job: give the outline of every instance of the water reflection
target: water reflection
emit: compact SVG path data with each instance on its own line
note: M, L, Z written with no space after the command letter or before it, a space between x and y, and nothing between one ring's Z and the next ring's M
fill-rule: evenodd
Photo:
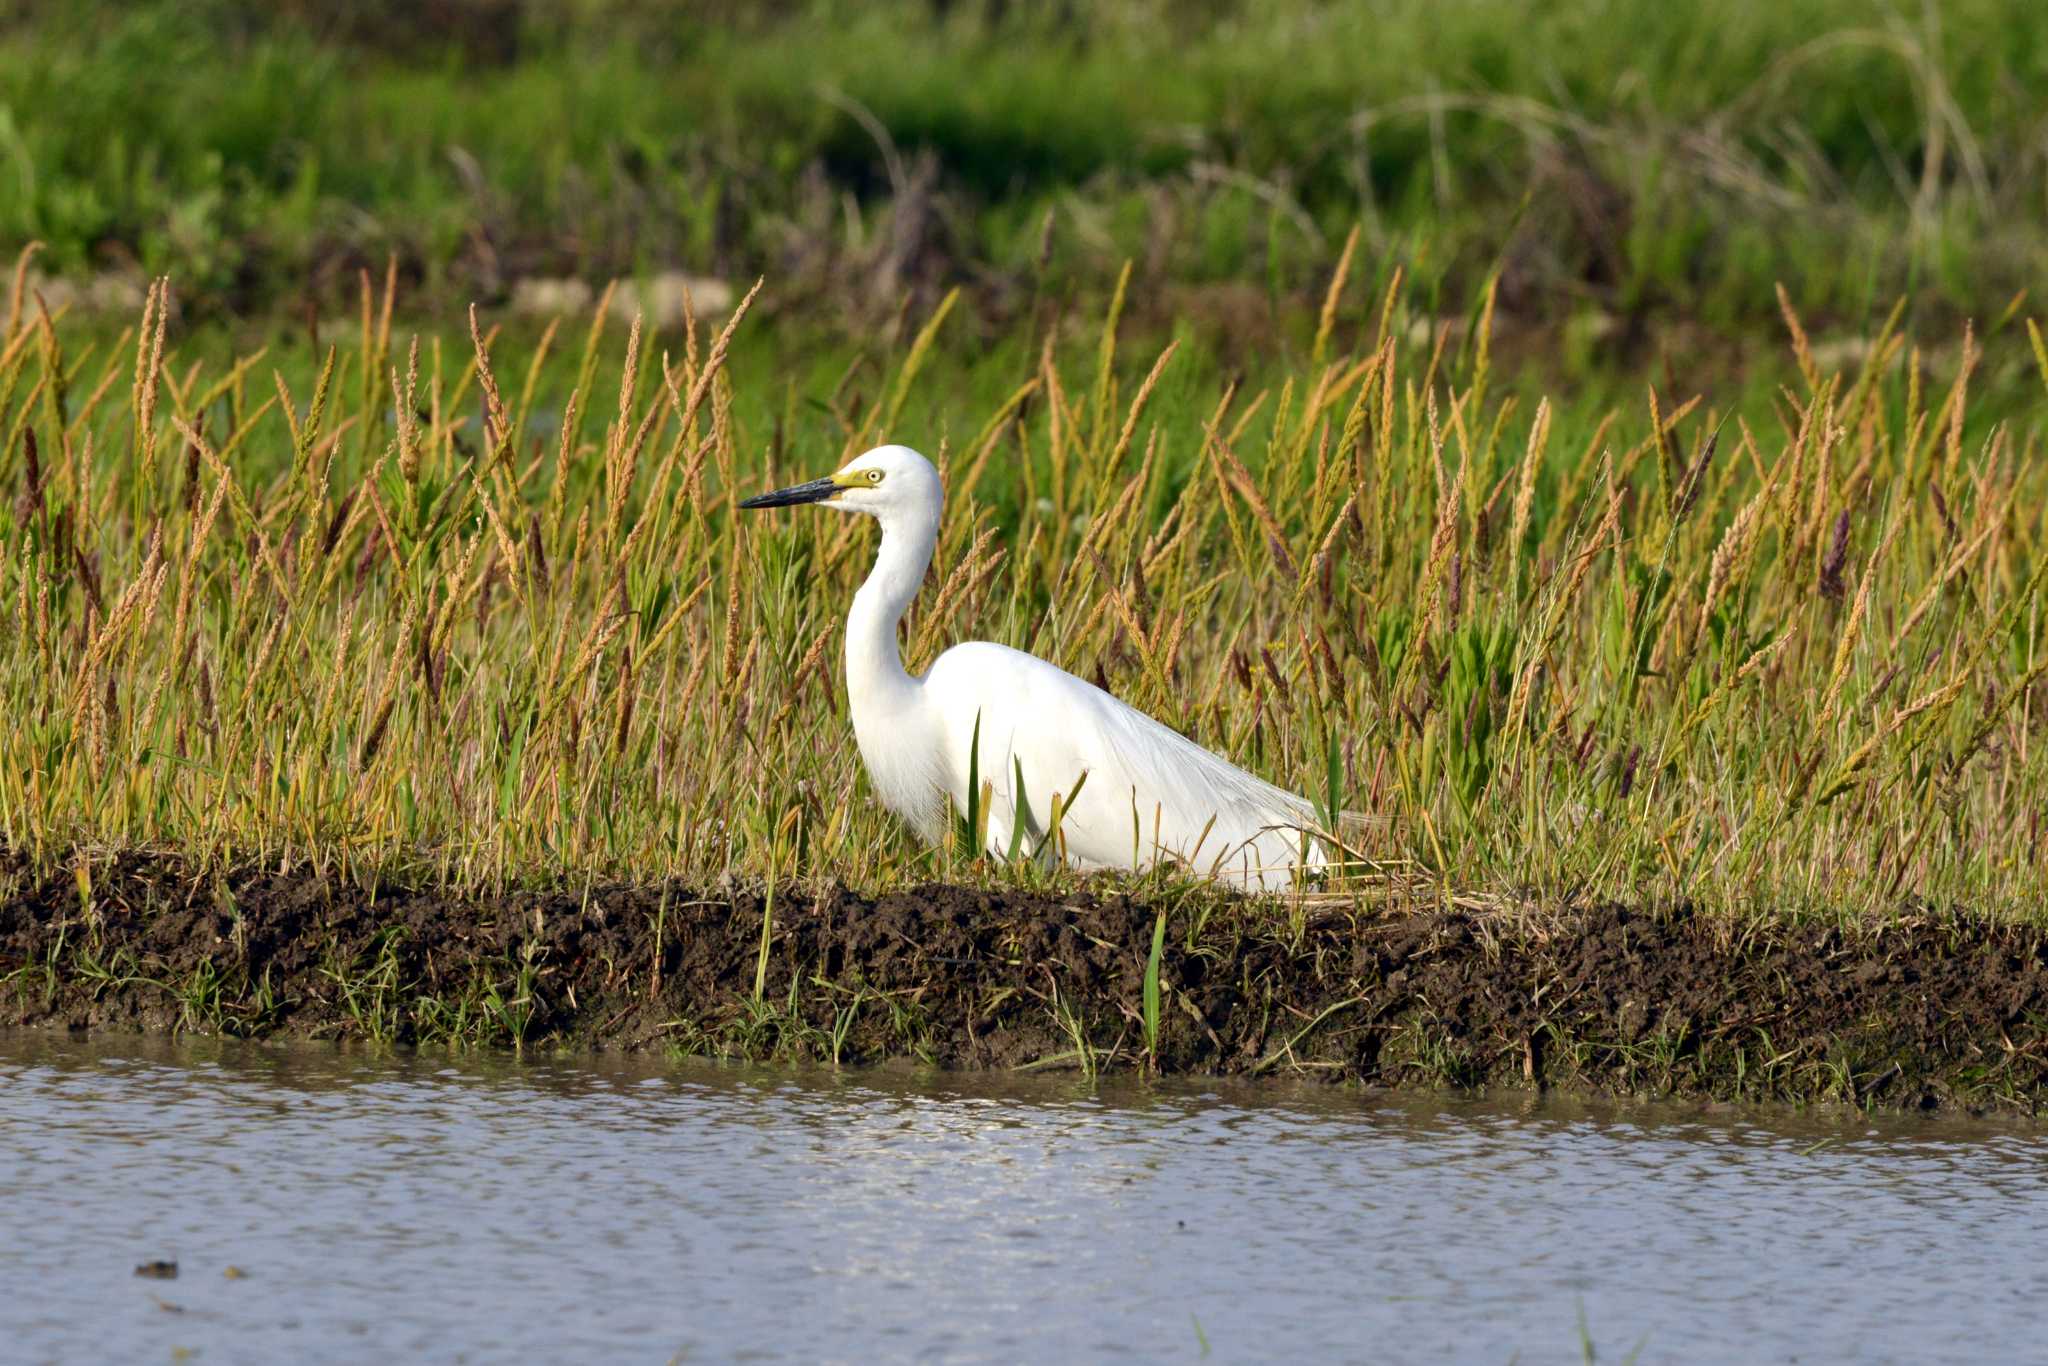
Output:
M1102 1085L1049 1077L756 1071L638 1061L377 1056L326 1048L0 1038L0 1338L26 1359L151 1357L185 1346L212 1360L370 1356L874 1359L1196 1355L1204 1338L1221 1358L1580 1360L1579 1313L1609 1360L1643 1342L1642 1360L2020 1358L2038 1350L2037 1309L2048 1289L2048 1141L2030 1125L1538 1100L1399 1099L1323 1088ZM135 1279L133 1267L156 1256L180 1262L177 1281Z

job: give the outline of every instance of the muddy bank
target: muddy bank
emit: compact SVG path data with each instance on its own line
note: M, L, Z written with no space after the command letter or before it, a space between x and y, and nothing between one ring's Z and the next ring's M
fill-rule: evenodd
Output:
M1385 1085L1559 1085L1619 1091L2037 1111L2048 1099L2048 939L2040 930L1935 914L1855 931L1614 906L1515 916L1434 910L1412 915L1320 911L1301 917L1225 900L1171 907L1160 957L1156 1029L1147 1029L1145 981L1157 910L1111 892L1059 897L934 885L873 897L847 890L777 895L763 968L763 899L757 890L699 894L678 886L594 888L584 895L519 893L462 901L393 887L361 888L307 873L249 870L196 879L172 859L131 856L94 866L85 888L73 872L39 877L0 859L0 1023L78 1029L181 1030L434 1043L594 1046L864 1062L912 1056L941 1066L1307 1075Z

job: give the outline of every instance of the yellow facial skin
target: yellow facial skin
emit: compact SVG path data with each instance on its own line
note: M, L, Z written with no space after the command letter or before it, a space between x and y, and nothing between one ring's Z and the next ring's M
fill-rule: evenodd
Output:
M830 480L842 490L872 487L881 484L883 477L883 471L873 468L864 469L843 469L829 476Z

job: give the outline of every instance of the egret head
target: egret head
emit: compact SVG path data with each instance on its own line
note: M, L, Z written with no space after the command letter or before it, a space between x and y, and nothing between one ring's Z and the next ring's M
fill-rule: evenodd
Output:
M875 517L884 523L925 521L936 522L942 500L941 482L936 468L918 452L902 445L886 445L864 452L832 475L742 500L737 506L751 509L818 503Z

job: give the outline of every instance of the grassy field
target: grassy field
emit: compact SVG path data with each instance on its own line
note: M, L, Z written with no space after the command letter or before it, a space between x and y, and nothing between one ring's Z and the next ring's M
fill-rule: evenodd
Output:
M364 296L361 321L322 365L180 354L159 296L128 336L100 340L14 294L0 360L0 840L45 866L74 862L87 895L95 849L168 848L217 865L260 860L459 889L614 878L846 880L873 889L925 878L1044 880L918 846L866 793L838 681L838 618L869 563L872 530L850 518L736 516L736 497L832 466L887 436L924 447L948 472L948 515L934 575L905 628L911 667L969 635L1042 653L1317 802L1385 814L1372 868L1330 890L1450 897L1686 900L1736 910L1865 918L1927 903L2039 919L2048 793L2042 339L2030 325L1929 337L1889 327L1817 348L1785 305L1786 385L1753 384L1704 402L1658 378L1609 411L1597 394L1550 403L1494 369L1488 293L1452 328L1346 256L1307 342L1240 380L1199 350L1119 348L1120 292L1092 327L1024 331L989 349L956 347L948 300L886 357L792 374L744 341L752 321L655 338L595 324L527 341L441 329L414 350L391 294Z
M1951 329L2004 316L2048 264L2042 89L2048 87L2048 12L2026 0L1962 0L1887 9L1841 0L1722 7L1711 16L1650 0L1536 8L1509 0L1368 5L1141 1L1049 8L980 0L745 5L609 0L253 4L253 0L101 5L23 0L0 25L0 251L43 240L55 275L176 276L185 311L216 318L350 306L356 270L397 254L409 301L427 318L502 299L521 278L683 269L741 280L768 273L788 314L855 329L962 284L988 309L1024 312L1043 292L1106 295L1125 260L1137 262L1137 304L1161 318L1245 310L1209 285L1312 306L1350 226L1362 224L1364 259L1403 266L1418 305L1455 310L1497 275L1500 318L1551 327L1579 314L1622 319L1621 336L1658 317L1744 334L1775 319L1774 283L1785 281L1811 320L1869 331L1903 295L1911 324Z

